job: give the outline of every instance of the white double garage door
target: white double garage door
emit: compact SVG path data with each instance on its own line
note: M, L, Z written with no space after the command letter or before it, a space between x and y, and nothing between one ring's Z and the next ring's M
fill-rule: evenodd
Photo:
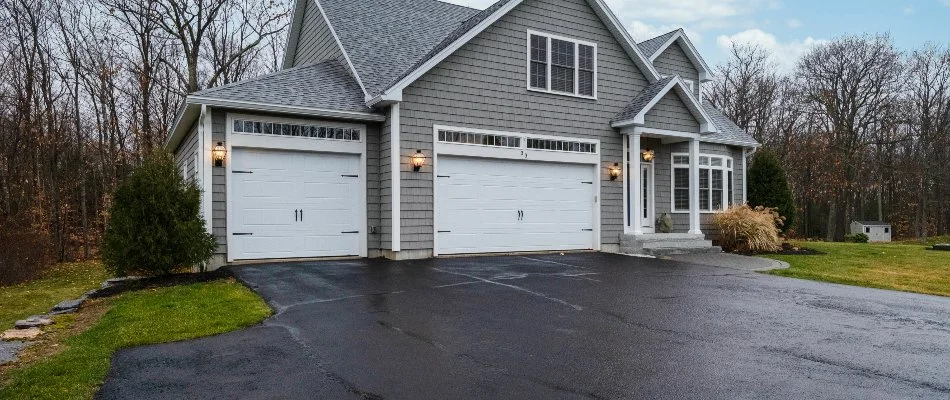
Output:
M440 155L435 166L434 187L434 250L437 255L476 253L595 249L597 240L597 218L598 170L595 164L490 158L455 155ZM229 258L233 260L302 258L364 255L367 229L361 155L246 148L234 148L231 157L229 220Z

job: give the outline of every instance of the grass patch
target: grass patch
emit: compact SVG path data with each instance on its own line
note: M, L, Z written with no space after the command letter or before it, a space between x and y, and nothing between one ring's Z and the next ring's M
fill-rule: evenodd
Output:
M38 279L27 283L12 286L0 287L0 330L12 328L15 321L33 315L47 312L53 306L62 300L73 299L92 289L98 288L103 281L109 278L109 274L100 262L80 262L78 263L65 263L54 266Z
M258 323L270 315L271 310L257 295L232 279L230 280L155 289L127 293L112 299L103 300L104 305L111 307L99 321L86 331L63 341L63 351L38 363L9 371L8 377L1 382L0 399L87 399L92 397L108 372L112 355L119 349L135 346L191 339L223 333L247 327Z
M827 254L819 255L766 255L765 257L788 262L792 268L768 272L774 275L860 286L944 296L950 296L950 253L929 250L922 244L891 243L886 244L827 243L823 242L797 242L793 245L811 248Z

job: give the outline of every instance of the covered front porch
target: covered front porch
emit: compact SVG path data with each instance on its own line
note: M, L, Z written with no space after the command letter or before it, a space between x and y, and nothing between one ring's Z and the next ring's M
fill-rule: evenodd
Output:
M717 234L712 221L714 213L744 201L740 185L744 184L744 147L732 145L717 138L717 125L710 112L689 90L679 77L673 76L651 84L612 124L623 137L624 228L620 241L621 253L662 255L721 251L711 243Z

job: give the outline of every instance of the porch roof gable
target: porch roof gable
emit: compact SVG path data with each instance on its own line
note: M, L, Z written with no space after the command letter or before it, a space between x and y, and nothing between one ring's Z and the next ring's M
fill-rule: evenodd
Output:
M665 96L673 89L677 93L689 111L700 124L700 133L709 134L719 132L717 125L705 109L690 92L689 88L679 76L675 75L658 80L649 85L611 121L611 126L615 128L622 128L632 126L644 126L646 114Z

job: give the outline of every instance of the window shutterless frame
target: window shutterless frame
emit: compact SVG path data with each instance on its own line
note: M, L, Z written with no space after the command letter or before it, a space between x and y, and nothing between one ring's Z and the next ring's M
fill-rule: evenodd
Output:
M737 202L734 200L735 187L732 181L735 177L732 157L720 155L702 153L698 155L700 160L699 164L700 174L705 174L707 181L707 187L700 189L700 193L704 191L708 194L706 199L707 207L700 205L700 213L707 214L721 212ZM688 153L672 153L670 158L671 166L670 178L671 182L671 194L670 205L672 213L688 213L690 208L677 208L675 195L677 190L676 181L676 169L689 169ZM713 195L714 191L722 191L721 209L712 209ZM713 187L713 170L722 172L722 184L718 188ZM700 182L688 182L687 188L693 184L699 185ZM681 160L685 157L686 162L677 162L677 158Z
M598 48L596 43L528 29L526 37L526 89L531 91L596 100L598 95ZM573 81L574 88L573 93L552 90L552 39L574 43ZM545 88L532 87L532 36L543 37L546 44L545 58L546 80ZM580 94L581 61L581 46L587 46L592 48L592 95L586 95Z

